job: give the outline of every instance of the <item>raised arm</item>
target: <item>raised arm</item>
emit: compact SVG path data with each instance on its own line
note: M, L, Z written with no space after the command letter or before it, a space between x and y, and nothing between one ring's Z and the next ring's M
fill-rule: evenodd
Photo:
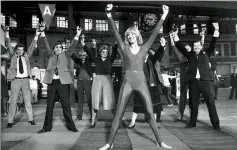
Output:
M165 19L169 11L169 7L164 5L162 6L163 10L163 14L161 18L155 27L152 34L151 35L148 40L145 44L145 47L147 47L146 51L148 51L153 43L155 39L158 34L159 31L162 26Z
M6 42L7 46L7 48L10 58L14 53L14 51L11 45L11 42L9 34L9 26L6 26L5 29L6 33L5 31L5 37L7 44Z
M51 50L49 44L48 45L48 40L44 32L42 32L41 35L42 39L43 37L43 41L45 48L46 52L49 58L50 57L53 55L53 50Z
M189 59L190 54L185 47L180 41L179 37L178 36L178 29L177 31L170 33L170 35L173 39L175 43L176 48L188 59Z
M157 61L161 62L162 58L164 57L165 51L165 44L166 42L164 38L162 37L160 40L160 46L156 52L151 58L152 62L155 63Z
M81 34L82 28L81 29L78 25L76 31L77 32L76 35L72 41L72 42L69 47L67 51L65 52L69 55L67 56L70 56L72 55L72 51L76 46L78 42L80 34Z
M116 27L115 23L113 19L110 11L112 10L113 6L112 4L108 4L106 8L106 11L109 23L111 26L115 37L118 42L121 49L122 50L124 49L125 45L125 43L123 42L121 37Z
M81 40L81 45L82 43L83 48L87 54L90 60L94 61L95 63L95 59L96 59L94 55L92 54L91 50L96 51L97 50L96 46L96 42L95 39L92 39L92 43L93 45L90 51L89 47L85 44L85 37L83 36Z
M38 27L36 30L36 34L28 49L27 52L28 56L31 57L33 53L33 52L38 40L38 38L41 33Z
M173 38L170 36L171 44L171 49L175 56L178 60L180 63L184 62L185 60L181 53L178 51L175 45Z
M78 58L75 54L76 53L72 53L71 57L73 61L77 64L79 63L80 65L82 61L80 61L82 60Z
M115 43L114 47L113 45L112 53L110 57L111 63L113 63L116 58L118 51L118 43Z
M210 58L210 53L211 55L212 51L213 53L216 47L217 39L219 36L219 27L218 23L212 23L215 29L211 42L209 43L209 47L208 48L204 50L207 54Z

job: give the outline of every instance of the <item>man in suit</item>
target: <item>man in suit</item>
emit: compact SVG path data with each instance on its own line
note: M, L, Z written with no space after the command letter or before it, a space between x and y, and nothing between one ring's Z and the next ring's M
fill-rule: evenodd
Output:
M73 79L70 68L70 59L72 48L74 48L75 47L77 43L82 30L78 26L77 28L77 33L73 40L71 45L69 49L67 51L63 51L63 48L61 43L56 43L53 48L54 52L51 51L46 38L44 32L40 35L44 38L43 39L47 53L50 56L43 81L44 83L48 84L47 91L47 105L45 119L44 123L43 128L39 131L36 133L41 133L50 132L52 128L53 111L55 96L56 96L56 92L58 92L61 102L64 116L68 130L72 131L73 132L78 132L72 119L72 115L71 110L69 96L69 85L73 83Z
M213 82L214 86L213 84L214 96L215 94L214 99L218 100L216 99L219 99L217 97L219 85L219 77L221 77L221 75L218 75L216 69L213 71L214 79L214 84Z
M186 74L186 70L188 66L188 60L179 52L175 46L175 44L172 37L170 37L171 41L171 48L174 54L180 63L180 97L178 105L178 110L177 117L175 121L181 121L183 120L183 116L187 100L187 95L188 87L189 85L184 83L184 81ZM189 52L191 51L191 47L189 45L185 45L186 50Z
M91 91L92 83L91 79L92 75L92 58L89 58L84 50L83 50L79 52L79 59L74 53L70 56L77 65L76 71L77 81L78 98L77 103L78 101L78 109L77 116L76 120L82 120L83 111L84 93L85 92L86 97L89 109L90 115L93 115L91 114L92 110L92 102Z
M229 99L233 99L234 94L235 92L235 98L237 101L237 75L236 71L237 69L234 68L234 71L231 75L230 82L231 90L230 94Z
M184 56L188 59L189 63L189 65L187 69L187 74L184 82L190 84L191 102L191 117L189 122L186 127L189 128L196 127L197 118L198 116L198 112L199 100L200 94L202 94L206 102L210 116L210 119L213 126L215 130L220 130L219 120L215 105L213 89L212 83L213 79L213 74L209 65L209 58L210 54L214 51L216 45L217 37L219 37L219 27L218 23L213 23L214 29L215 29L212 40L209 45L209 48L203 50L203 47L200 40L193 43L193 51L189 52L187 51L180 41L178 35L178 31L173 32L173 38L176 46Z
M6 39L10 57L11 59L11 65L7 73L7 79L12 81L11 82L11 93L8 120L7 128L12 128L15 114L17 105L17 101L20 90L22 91L24 98L25 107L28 119L28 122L32 125L36 125L33 118L33 114L31 102L31 94L29 80L31 73L30 58L32 55L33 51L38 39L38 37L40 33L38 29L36 29L36 34L27 51L26 53L25 48L26 47L22 44L17 44L15 47L15 52L11 46L11 44L9 34L9 27L7 27L6 30Z

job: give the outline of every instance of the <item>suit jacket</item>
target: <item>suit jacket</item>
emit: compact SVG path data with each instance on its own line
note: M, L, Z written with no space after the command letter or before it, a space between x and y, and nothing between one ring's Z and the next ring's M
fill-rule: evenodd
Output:
M12 80L16 77L17 73L17 55L11 46L10 38L6 38L8 50L9 50L9 55L11 59L11 63L10 67L7 71L7 78L8 80ZM30 60L29 60L32 55L34 48L37 42L37 40L33 40L28 49L29 50L22 55L25 57L27 68L28 76L31 76L31 71Z
M234 73L232 73L230 79L230 86L235 87L237 87L237 75L236 73L234 78Z
M70 67L70 59L72 48L74 48L76 45L78 41L78 40L73 39L69 49L68 50L63 52L59 55L58 56L58 62L57 59L57 55L55 55L53 51L51 51L47 41L47 37L43 37L44 45L45 43L45 48L47 53L50 57L48 61L48 65L46 69L45 75L43 81L43 82L47 84L51 84L52 82L56 67L57 67L61 84L72 84L73 82L73 78L71 74L72 71Z
M149 56L151 60L154 65L156 72L157 79L159 83L163 84L164 81L162 76L161 73L160 68L160 64L163 58L165 53L164 48L165 47L160 46L156 52L153 56Z
M192 51L190 52L187 51L182 43L179 41L175 42L176 46L184 56L188 59L189 63L189 65L187 69L187 73L185 77L185 81L184 82L186 83L195 79L197 71L197 67L199 69L200 75L201 80L211 81L215 78L213 78L213 74L209 65L209 59L210 55L214 50L216 46L217 38L213 37L210 43L208 48L200 51L198 55Z

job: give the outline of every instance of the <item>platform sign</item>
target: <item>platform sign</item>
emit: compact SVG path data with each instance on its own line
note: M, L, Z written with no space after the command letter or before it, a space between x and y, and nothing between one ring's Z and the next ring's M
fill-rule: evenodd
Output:
M55 10L56 12L55 5L56 4L39 4L40 9L42 16L42 17L46 23L46 27L47 26L49 27L54 16Z

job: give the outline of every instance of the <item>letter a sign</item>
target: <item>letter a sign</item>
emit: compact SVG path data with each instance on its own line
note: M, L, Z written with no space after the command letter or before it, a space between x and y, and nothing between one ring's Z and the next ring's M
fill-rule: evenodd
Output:
M39 5L41 12L43 18L46 23L46 26L50 26L52 19L54 15L56 9L55 8L55 4L39 4Z

